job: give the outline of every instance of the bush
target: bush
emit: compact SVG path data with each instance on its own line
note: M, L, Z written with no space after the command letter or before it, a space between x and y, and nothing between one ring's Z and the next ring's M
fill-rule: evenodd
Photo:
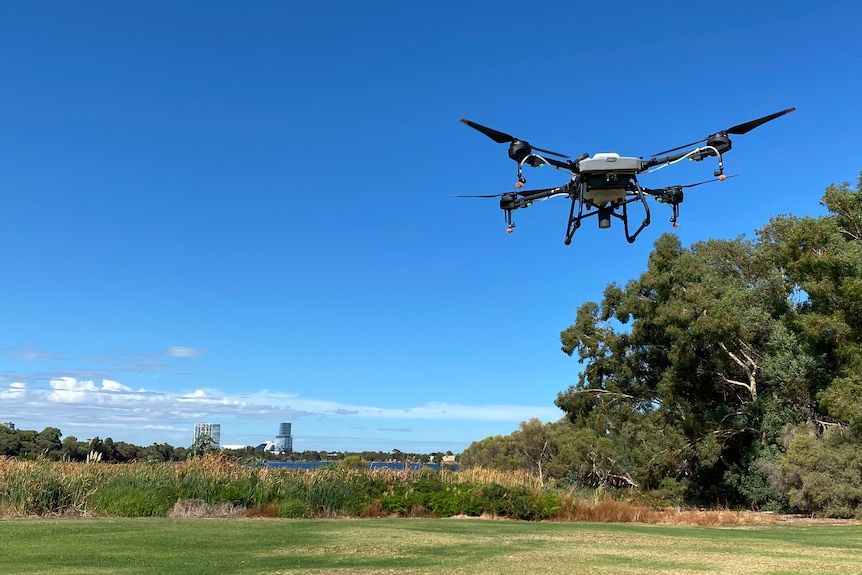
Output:
M172 508L177 501L168 490L156 490L126 485L112 485L100 490L97 501L97 508L99 512L109 515L126 517L165 516Z
M843 518L862 518L862 455L859 444L840 434L828 440L821 439L812 433L802 433L793 437L781 462L781 470L791 505L803 512L830 517Z
M305 518L310 516L310 512L308 504L305 501L297 499L288 499L280 502L278 508L278 516L285 518Z
M154 516L164 516L174 505L178 499L174 480L160 469L152 466L130 465L116 465L108 466L89 464L83 464L92 467L107 467L108 472L101 483L94 492L95 507L98 512L109 515L131 517Z

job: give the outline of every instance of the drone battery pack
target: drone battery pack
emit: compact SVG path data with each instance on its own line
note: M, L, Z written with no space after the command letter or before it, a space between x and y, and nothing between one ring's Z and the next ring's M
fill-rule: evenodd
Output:
M586 190L583 197L590 204L598 206L608 203L621 203L626 199L628 181L642 169L642 162L639 158L623 157L613 153L602 153L580 161L578 167L587 184Z
M621 157L617 154L611 153L597 153L591 158L585 159L580 161L578 165L581 173L611 172L615 172L623 174L635 174L639 172L643 169L643 163L640 158L630 157Z

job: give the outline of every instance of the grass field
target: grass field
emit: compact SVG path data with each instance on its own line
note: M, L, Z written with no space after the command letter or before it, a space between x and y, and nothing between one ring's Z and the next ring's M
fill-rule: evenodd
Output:
M398 573L427 574L634 574L657 573L680 574L862 574L862 525L732 527L728 528L655 525L499 521L475 519L354 519L344 520L111 518L89 519L0 519L0 573L25 575L120 574L317 574L370 575Z

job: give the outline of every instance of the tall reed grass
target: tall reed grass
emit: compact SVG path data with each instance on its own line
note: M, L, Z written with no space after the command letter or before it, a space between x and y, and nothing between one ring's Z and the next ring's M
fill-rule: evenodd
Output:
M324 517L423 516L484 515L530 520L559 520L667 522L669 513L611 499L588 501L543 485L536 477L524 472L503 472L480 469L455 471L325 468L308 470L244 467L220 455L213 455L180 464L157 463L103 464L0 459L0 516L79 516L83 515L136 516L163 516L238 515L309 518ZM736 517L727 511L720 520L699 515L690 517L697 524L729 524Z

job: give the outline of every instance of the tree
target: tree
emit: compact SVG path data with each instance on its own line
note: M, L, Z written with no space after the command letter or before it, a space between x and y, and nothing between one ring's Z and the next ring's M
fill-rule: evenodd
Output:
M769 240L771 248L798 295L798 300L789 321L792 328L812 350L812 354L822 365L819 375L812 381L823 424L837 423L857 427L862 426L862 404L857 400L862 394L862 232L862 176L853 190L848 182L829 186L821 202L829 211L828 215L817 218L776 217L760 232Z
M518 454L522 462L522 467L528 469L537 476L543 484L545 480L546 468L556 452L548 427L542 424L540 420L534 418L520 424L519 429L513 435L513 442L517 447Z
M202 434L195 438L193 444L188 449L188 459L194 459L202 457L208 453L218 449L218 445L210 435Z
M606 288L602 302L587 302L578 309L575 323L561 333L562 350L586 364L577 385L559 395L556 402L577 425L585 426L617 443L621 468L632 478L654 489L666 478L684 479L696 486L699 496L734 498L723 483L724 474L746 458L761 439L768 413L778 409L802 412L811 406L811 394L799 393L775 403L776 391L780 386L779 359L786 359L787 345L799 352L799 342L788 336L782 320L791 310L789 284L770 251L762 249L760 243L743 239L704 241L683 249L678 238L667 233L657 240L644 274L622 287L613 284ZM795 367L808 369L813 366L803 362Z
M81 442L74 436L69 436L63 439L61 457L63 460L76 461L84 461L88 451L88 444Z
M62 443L60 439L62 435L60 429L53 427L46 427L36 435L34 442L36 450L46 455L55 453L61 451L62 447Z
M10 429L4 426L0 426L0 456L13 457L17 456L21 450L22 446L18 431L16 430Z
M497 435L472 443L461 455L460 463L463 468L480 467L505 471L519 469L521 464L512 436L503 436Z
M810 429L824 436L832 427L842 427L844 440L858 446L862 437L862 263L862 177L855 191L847 184L829 186L822 200L830 214L817 218L776 217L758 232L758 239L710 240L684 248L675 236L665 234L657 240L644 273L624 286L609 284L600 302L586 302L578 308L574 323L561 333L562 350L584 364L577 384L559 394L555 403L566 412L582 440L608 439L606 458L612 458L619 469L644 487L653 487L670 477L692 485L690 495L760 506L786 506L791 498L786 473L796 447L786 448L794 429Z

